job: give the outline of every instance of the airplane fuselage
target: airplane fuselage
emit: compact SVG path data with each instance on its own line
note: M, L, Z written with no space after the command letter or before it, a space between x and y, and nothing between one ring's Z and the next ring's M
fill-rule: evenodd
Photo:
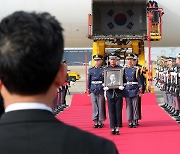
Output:
M42 12L44 11L49 12L57 18L61 23L64 29L65 47L69 48L70 47L82 48L83 47L92 47L92 40L87 39L88 29L88 13L91 13L91 0L50 0L52 1L46 0L0 0L0 19L15 11L20 10L31 11ZM165 13L163 17L163 31L162 36L164 38L160 41L152 43L152 46L165 47L176 47L180 46L179 40L180 32L179 28L180 22L180 10L179 12L180 1L174 0L168 1L162 0L158 0L159 7L163 8Z

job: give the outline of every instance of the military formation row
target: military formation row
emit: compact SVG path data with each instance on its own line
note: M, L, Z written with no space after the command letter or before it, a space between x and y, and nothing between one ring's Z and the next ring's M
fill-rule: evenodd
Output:
M156 74L156 85L163 93L164 100L164 104L161 107L165 109L171 116L175 117L176 120L179 124L180 122L180 54L178 54L176 58L170 57L161 57L160 63L157 69Z

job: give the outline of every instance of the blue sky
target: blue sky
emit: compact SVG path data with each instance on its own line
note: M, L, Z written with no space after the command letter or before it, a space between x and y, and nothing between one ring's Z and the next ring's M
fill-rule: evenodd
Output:
M161 55L169 57L169 56L172 57L176 57L177 54L180 53L180 47L152 47L151 50L151 60L156 60L158 55L159 57ZM145 52L147 54L145 54L147 58L148 48L145 48Z

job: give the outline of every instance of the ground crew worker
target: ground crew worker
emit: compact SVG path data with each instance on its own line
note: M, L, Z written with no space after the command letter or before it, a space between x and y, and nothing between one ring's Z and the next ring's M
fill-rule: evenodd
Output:
M159 12L157 11L152 11L154 10L158 10L158 3L156 1L152 0L153 1L150 0L147 4L147 10L151 12L152 12L152 28L151 33L157 33L158 31L159 16Z
M89 69L88 72L88 88L90 93L92 105L92 119L94 122L94 128L102 128L103 126L103 122L106 118L105 102L103 86L104 80L104 68L102 67L103 57L102 55L97 55L99 54L95 55L94 54L93 58L95 62L95 66Z
M132 53L131 53L126 56L127 64L127 65L124 69L124 74L123 78L125 87L125 93L126 103L127 119L129 123L129 128L135 128L137 125L136 121L139 119L138 108L138 104L139 94L142 93L142 85L139 74L138 68L133 66L133 57L134 57Z
M148 11L157 10L158 8L158 3L156 2L157 1L151 0L147 3L147 9Z
M122 127L122 111L123 99L122 99L124 95L123 90L124 89L123 85L123 81L121 81L122 85L117 88L116 88L109 89L109 87L104 87L104 90L106 90L106 96L108 104L109 116L110 120L110 124L111 132L109 132L113 135L119 135L119 128ZM123 68L123 67L117 65L117 54L115 53L110 53L109 55L109 59L110 65L104 69L124 69ZM123 70L121 70L122 74L120 76L122 80L123 74Z

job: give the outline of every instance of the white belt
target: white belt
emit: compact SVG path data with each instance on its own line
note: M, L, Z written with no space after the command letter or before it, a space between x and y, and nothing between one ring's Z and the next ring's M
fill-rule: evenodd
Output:
M134 85L139 83L137 82L126 82L128 83L124 83L124 85Z
M95 84L102 84L102 81L93 81L90 83Z

